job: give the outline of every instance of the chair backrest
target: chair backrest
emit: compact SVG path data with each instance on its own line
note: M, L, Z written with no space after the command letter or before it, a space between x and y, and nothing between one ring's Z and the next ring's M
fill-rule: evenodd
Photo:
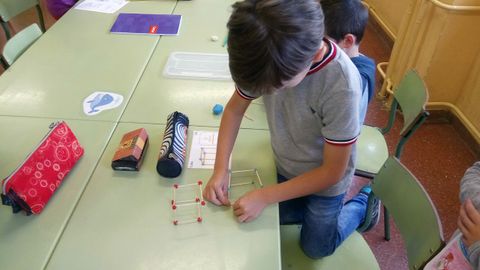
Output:
M10 65L23 53L42 35L42 32L37 24L32 24L16 34L14 37L7 41L4 47L3 52L3 58L8 65Z
M7 40L12 37L12 30L9 26L7 22L8 22L13 18L23 12L31 8L35 7L39 20L40 27L43 32L46 30L43 16L42 11L40 7L39 0L0 0L0 25L3 29L5 33Z
M39 4L38 0L0 0L0 17L2 21L7 22L14 17L23 12L35 6L40 5Z
M443 232L438 214L429 196L423 187L414 176L400 162L396 157L389 157L381 169L372 182L372 188L373 194L379 198L392 215L405 243L409 265L409 269L419 269L443 248L444 244Z
M404 120L404 124L400 134L404 134L407 130L413 126L418 118L425 112L425 108L428 98L428 94L427 89L423 81L415 70L410 70L403 78L397 88L394 92L394 97L396 102L400 105Z

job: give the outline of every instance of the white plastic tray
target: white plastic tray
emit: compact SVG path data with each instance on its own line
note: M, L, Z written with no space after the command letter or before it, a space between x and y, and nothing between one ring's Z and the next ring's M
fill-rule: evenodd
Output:
M211 54L203 53L181 52L172 52L170 55L163 72L164 76L176 78L198 79L215 80L231 80L231 76L229 71L228 54Z

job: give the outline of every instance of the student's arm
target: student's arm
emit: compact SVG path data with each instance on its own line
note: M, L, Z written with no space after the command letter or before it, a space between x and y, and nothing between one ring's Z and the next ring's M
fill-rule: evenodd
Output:
M325 143L323 164L319 167L282 183L258 189L248 193L236 201L233 206L235 215L240 222L248 222L258 217L262 211L268 204L275 203L312 194L323 190L338 183L342 178L346 170L349 161L352 145L341 146Z
M463 242L468 246L469 254L469 260L472 265L475 269L479 269L480 243L480 214L475 208L472 203L471 199L467 199L462 205L460 209L460 213L457 224L458 224L459 228L463 235Z
M229 171L229 160L238 132L243 116L251 101L241 97L235 91L226 106L220 124L216 155L213 175L212 175L203 192L206 199L217 205L230 205L227 194Z

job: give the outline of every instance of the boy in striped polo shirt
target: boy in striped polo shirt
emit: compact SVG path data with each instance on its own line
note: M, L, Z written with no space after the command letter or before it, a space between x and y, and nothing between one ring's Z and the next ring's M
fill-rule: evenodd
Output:
M263 96L279 178L279 183L249 192L237 200L233 205L234 213L240 222L248 222L257 218L268 204L279 203L281 224L302 223L301 245L306 255L315 258L320 258L331 254L364 220L369 189L364 189L344 205L343 200L353 176L355 160L355 143L360 131L359 111L361 79L356 68L345 53L332 42L324 38L323 14L318 0L247 0L233 4L233 12L228 23L228 46L230 69L236 88L225 109L221 121L214 172L204 191L205 197L214 204L230 206L227 194L229 158L244 114L252 100Z

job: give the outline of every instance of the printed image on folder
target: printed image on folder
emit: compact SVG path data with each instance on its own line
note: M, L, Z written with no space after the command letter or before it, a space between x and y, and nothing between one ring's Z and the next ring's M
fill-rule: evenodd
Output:
M179 30L181 22L181 15L159 14L147 14L125 13L120 13L110 31L112 33L135 34L169 35L178 35Z

